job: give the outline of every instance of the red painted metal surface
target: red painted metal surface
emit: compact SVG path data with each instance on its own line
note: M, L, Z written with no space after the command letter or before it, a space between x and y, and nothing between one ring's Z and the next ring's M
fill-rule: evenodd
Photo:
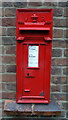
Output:
M16 75L17 79L16 86L17 84L16 99L17 103L49 103L50 101L50 72L51 66L52 42L52 9L17 9L16 16L17 14L16 23L16 41L17 39L16 46L17 46L16 49L17 50L16 55L16 64L17 68Z

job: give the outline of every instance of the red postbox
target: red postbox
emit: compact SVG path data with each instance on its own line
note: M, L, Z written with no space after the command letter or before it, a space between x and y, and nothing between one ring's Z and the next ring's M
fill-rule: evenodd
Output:
M49 103L50 99L50 71L51 65L52 41L52 9L17 9L16 16L16 41L17 39L16 44L17 48L16 57L16 66L17 70L16 74L17 80L17 84L16 97L17 103Z

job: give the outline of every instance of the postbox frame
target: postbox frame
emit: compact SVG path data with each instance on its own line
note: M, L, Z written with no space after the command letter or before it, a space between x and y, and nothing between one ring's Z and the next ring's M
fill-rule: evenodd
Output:
M19 36L19 30L25 30L23 31L30 30L28 29L33 30L35 30L33 29L38 30L38 29L42 30L39 25L37 28L36 25L32 28L32 26L28 28L29 27L25 28L27 27L20 27L18 24L19 11L20 12L40 12L40 11L45 13L46 12L51 12L50 15L51 13L51 18L52 16L52 9L17 9L16 14L17 17L16 22L16 41L17 39L16 46L16 80L17 78L16 83L16 102L19 103L49 103L50 101L50 80L51 64L51 60L52 50L51 52L52 48L52 18L51 19L51 24L50 28L47 28L43 27L44 30L50 30L51 32L50 36L49 38L44 36L43 37L39 35L34 37L33 39L33 36L31 36L27 38L26 38L25 34L24 36ZM45 64L45 68L44 66L46 73L45 71L44 82L44 97L42 96L23 96L22 90L23 88L23 82L22 77L23 79L23 73L22 73L24 61L23 60L23 45L26 44L29 46L30 45L37 45L42 46L40 45L45 45L45 55L46 53L45 60L46 58ZM32 41L35 40L36 38L37 36L37 40L35 41ZM35 68L33 69L37 69L39 68ZM29 41L29 40L33 40L31 41ZM40 43L39 41L40 39Z

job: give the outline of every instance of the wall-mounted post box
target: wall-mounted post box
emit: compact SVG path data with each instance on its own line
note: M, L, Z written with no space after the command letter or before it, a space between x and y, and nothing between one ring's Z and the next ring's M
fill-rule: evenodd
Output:
M51 60L51 56L52 50L51 52L52 46L52 9L17 9L16 16L17 14L16 21L16 44L17 48L16 57L16 66L17 70L16 74L17 80L17 88L16 97L17 103L49 103L50 99L50 76Z

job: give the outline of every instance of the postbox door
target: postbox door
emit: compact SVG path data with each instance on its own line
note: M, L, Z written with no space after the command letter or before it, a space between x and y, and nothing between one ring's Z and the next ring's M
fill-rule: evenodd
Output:
M22 71L23 77L22 76L23 82L23 96L29 96L27 97L31 96L35 96L35 99L37 95L39 97L44 96L44 68L45 64L44 66L45 56L45 45L43 45L35 44L37 45L33 44L23 44L22 51L23 49L23 67Z

